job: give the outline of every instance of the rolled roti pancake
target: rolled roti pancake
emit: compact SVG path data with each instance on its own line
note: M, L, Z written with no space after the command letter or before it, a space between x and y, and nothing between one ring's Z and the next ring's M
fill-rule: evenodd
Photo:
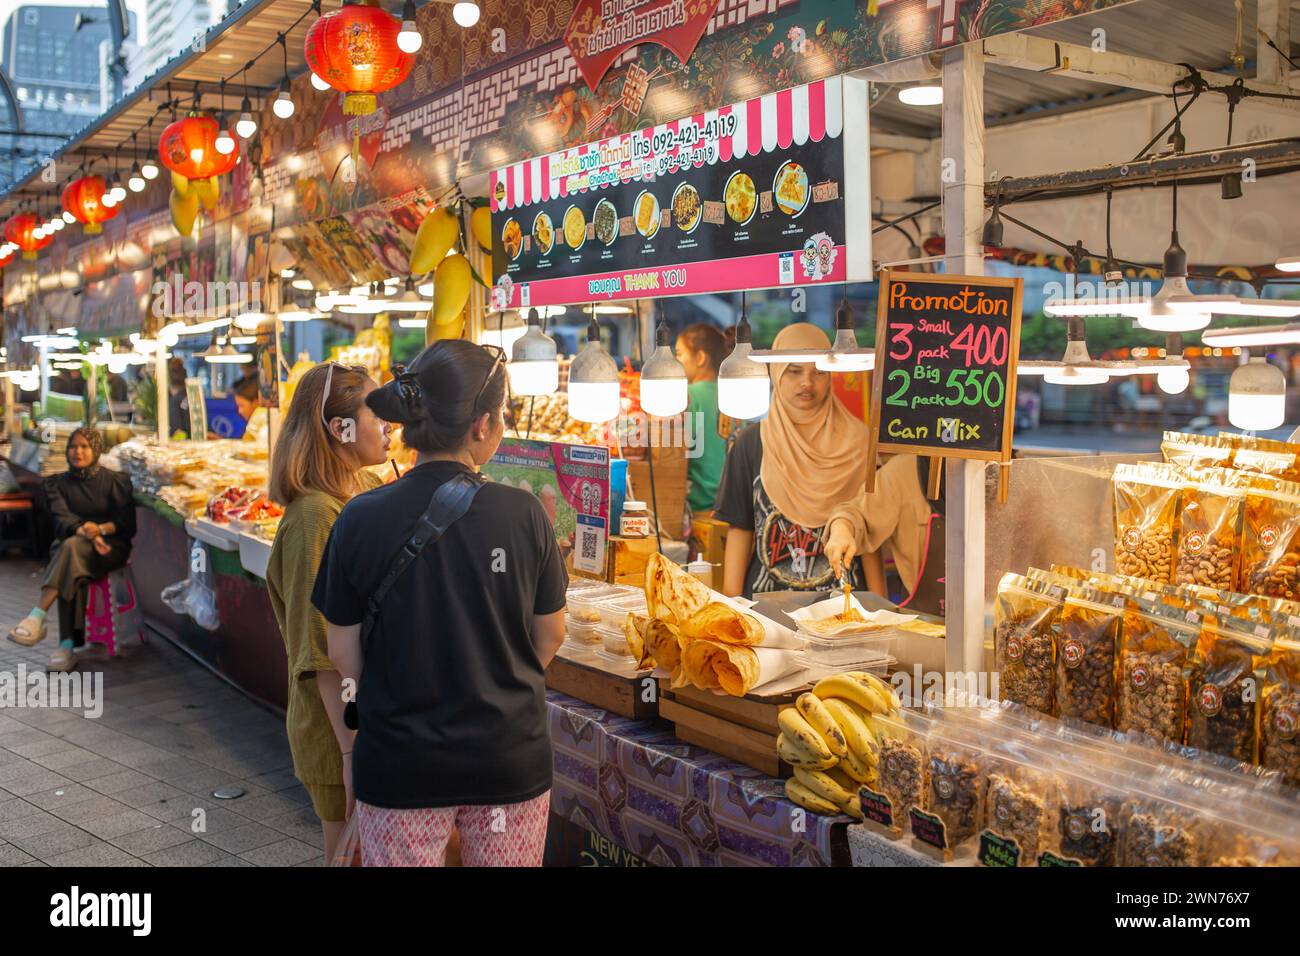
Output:
M728 644L754 646L763 643L764 629L759 621L737 609L716 601L708 605L687 620L682 629L683 636L692 639L712 640Z
M667 622L650 618L644 615L629 613L624 625L629 651L637 660L638 670L659 666L676 676L681 663L680 636L678 630Z
M650 617L675 623L680 626L713 601L712 591L696 578L685 572L673 562L656 553L652 555L646 565L645 586L648 612Z
M732 696L743 697L757 682L759 674L759 662L757 654L750 648L706 640L688 640L682 654L682 669L684 678L697 687L708 690L720 690Z

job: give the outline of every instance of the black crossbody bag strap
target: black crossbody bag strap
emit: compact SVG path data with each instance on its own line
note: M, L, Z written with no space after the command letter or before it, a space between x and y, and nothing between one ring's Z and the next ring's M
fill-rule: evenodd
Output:
M451 525L465 515L484 482L481 477L459 474L442 484L432 498L428 507L416 523L415 531L394 557L380 583L368 599L366 613L360 632L363 660L368 640L378 618L384 599L409 566L427 546L437 541ZM356 704L353 700L345 706L345 725L356 730Z

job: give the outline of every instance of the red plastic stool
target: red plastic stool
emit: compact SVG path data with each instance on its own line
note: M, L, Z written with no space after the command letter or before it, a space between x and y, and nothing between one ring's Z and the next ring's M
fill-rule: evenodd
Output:
M110 656L116 656L120 640L137 635L142 643L147 642L130 567L127 565L88 585L85 627L86 644L96 643L105 645Z

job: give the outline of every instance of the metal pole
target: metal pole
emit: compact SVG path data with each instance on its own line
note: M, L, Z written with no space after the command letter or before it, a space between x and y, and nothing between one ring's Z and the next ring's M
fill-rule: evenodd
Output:
M157 435L160 445L167 445L170 432L169 413L169 404L170 386L168 368L168 350L159 337L155 354L156 410Z
M942 139L943 226L946 246L945 267L949 273L983 275L982 228L984 201L984 62L978 44L968 44L944 53ZM948 673L982 672L984 655L985 463L951 458L947 463L945 571L946 639L945 663Z

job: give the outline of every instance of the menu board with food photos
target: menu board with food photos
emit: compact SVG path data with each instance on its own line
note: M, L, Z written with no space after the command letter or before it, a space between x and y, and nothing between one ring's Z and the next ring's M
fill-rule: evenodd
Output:
M871 281L869 148L866 82L837 77L519 163L491 173L494 308L505 309L853 281Z

